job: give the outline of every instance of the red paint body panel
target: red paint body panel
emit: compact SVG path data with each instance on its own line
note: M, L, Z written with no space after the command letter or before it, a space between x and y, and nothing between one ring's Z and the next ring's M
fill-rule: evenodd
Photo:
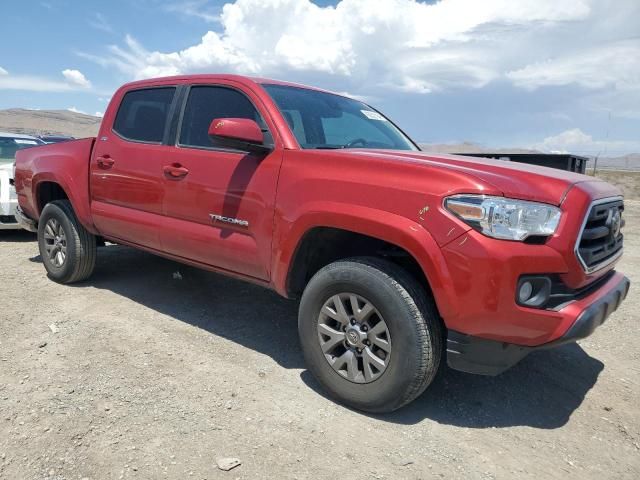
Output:
M561 254L545 245L530 245L520 242L510 242L509 248L503 248L504 241L488 238L475 231L471 231L442 248L444 257L452 279L453 297L457 299L457 307L454 315L447 320L447 327L472 335L526 345L538 345L555 339L549 337L556 329L560 314L553 312L519 307L515 301L517 280L524 273L530 274L556 272L567 272L567 266Z
M38 186L43 181L57 182L66 192L81 222L92 232L180 261L270 286L286 297L288 277L299 245L309 231L317 227L339 228L378 238L408 251L423 269L446 327L470 335L529 346L541 345L561 337L588 306L609 291L620 276L616 274L595 291L557 311L518 307L515 301L516 282L522 274L557 274L568 287L579 289L612 271L614 264L588 276L581 267L573 251L583 222L592 201L621 195L617 188L583 175L510 162L420 152L360 149L326 150L301 150L292 131L260 83L286 83L228 75L193 75L135 82L118 89L105 114L98 138L23 150L17 154L16 185L22 210L36 221L39 217ZM226 150L134 143L121 138L111 130L123 94L132 89L171 85L222 85L241 90L253 103L267 123L275 148L267 155L249 154ZM557 205L564 213L555 235L542 245L497 240L482 235L444 210L443 198L460 193L499 195ZM234 136L258 140L254 123L225 119Z
M167 161L178 163L190 172L180 180L165 180L163 214L166 221L162 236L162 249L168 253L263 280L268 280L271 260L271 245L277 181L283 151L275 151L264 157L249 154L182 147L168 147ZM211 220L210 214L217 214L229 218L239 218L248 222L248 228Z
M589 178L576 173L537 166L491 159L419 152L371 151L363 151L369 155L374 155L395 160L402 159L407 162L427 165L433 168L454 170L476 178L480 182L500 192L506 197L537 201L557 205L561 203L570 187L574 184L585 181Z
M90 210L89 173L89 161L94 143L94 138L83 139L37 147L38 151L25 156L26 151L18 151L16 155L16 167L15 184L20 206L27 215L37 220L40 215L42 206L39 197L39 188L43 182L50 182L57 183L66 193L73 205L76 215L86 228L93 233L97 233L93 221L93 217Z
M161 250L160 236L161 224L153 219L160 218L164 196L164 176L160 168L165 162L167 152L164 146L128 142L111 133L107 141L97 140L90 166L92 213L95 226L103 235L117 237L123 240ZM112 166L105 167L100 165L99 158L107 155L113 162ZM133 215L126 215L129 210Z

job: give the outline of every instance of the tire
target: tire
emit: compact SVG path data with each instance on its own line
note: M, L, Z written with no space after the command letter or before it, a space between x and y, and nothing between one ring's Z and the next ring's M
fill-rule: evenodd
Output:
M300 339L307 366L321 385L331 396L349 407L372 413L386 413L401 408L415 399L429 386L438 371L442 354L443 336L442 324L433 300L413 277L396 264L376 258L358 257L332 263L316 273L307 285L301 299L298 322ZM342 318L338 311L340 301L350 321L342 341L337 331L344 328L344 322L335 318ZM375 311L369 314L368 320L362 320L370 311L367 301ZM358 374L351 374L349 368L358 366ZM386 332L380 338L376 336L386 328ZM378 348L378 343L390 351ZM387 365L378 369L382 364L379 359Z
M94 269L96 260L96 237L87 231L79 222L68 200L57 200L46 205L43 210L38 224L38 242L40 254L49 277L58 283L67 284L83 281L91 275ZM64 250L64 255L60 255Z

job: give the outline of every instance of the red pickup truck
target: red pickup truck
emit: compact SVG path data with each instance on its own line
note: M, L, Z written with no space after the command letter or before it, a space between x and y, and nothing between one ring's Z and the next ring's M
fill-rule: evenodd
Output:
M140 248L181 262L241 278L273 289L284 297L300 299L298 324L301 344L309 369L332 396L352 407L373 412L391 411L409 403L427 388L445 358L450 368L492 376L509 368L533 350L552 347L588 336L620 305L629 290L629 279L613 269L623 250L623 201L620 190L597 179L568 172L502 161L425 153L382 113L359 101L313 88L270 80L227 75L199 75L155 79L126 84L114 94L97 137L20 151L17 155L15 183L19 200L18 218L22 226L37 232L41 256L49 277L64 284L86 280L94 269L98 242L105 240Z

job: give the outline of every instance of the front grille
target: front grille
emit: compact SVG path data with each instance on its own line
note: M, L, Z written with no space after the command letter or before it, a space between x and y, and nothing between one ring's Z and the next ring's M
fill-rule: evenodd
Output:
M9 215L0 215L0 224L13 224L17 223L15 216Z
M623 235L620 229L625 225L622 216L624 209L622 198L617 198L596 202L592 204L585 220L576 249L577 256L586 272L590 273L604 267L615 259L621 254L623 246Z

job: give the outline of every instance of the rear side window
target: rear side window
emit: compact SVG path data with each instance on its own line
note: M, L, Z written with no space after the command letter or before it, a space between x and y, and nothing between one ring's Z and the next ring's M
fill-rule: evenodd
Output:
M131 91L126 93L121 103L114 123L113 130L126 139L135 141L155 143L161 143L164 135L165 126L167 122L169 111L175 92L175 87L163 87Z
M218 146L209 138L208 131L212 120L222 118L244 118L256 121L261 128L266 132L266 124L250 100L243 94L236 90L230 88L214 86L193 86L190 91L183 117L179 140L179 144L184 146L205 147L214 147ZM265 134L265 141L269 142L269 136Z

